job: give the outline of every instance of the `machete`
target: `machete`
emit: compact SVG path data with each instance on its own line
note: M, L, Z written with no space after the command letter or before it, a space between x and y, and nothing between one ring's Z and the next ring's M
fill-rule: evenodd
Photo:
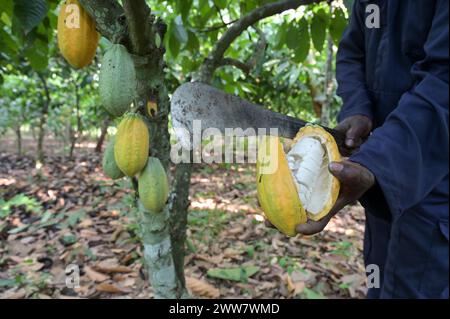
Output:
M237 97L205 84L198 82L192 82L181 85L174 93L171 102L171 111L173 127L188 131L192 136L193 132L193 123L200 120L202 130L209 128L216 128L223 134L226 129L233 129L240 128L244 130L251 128L258 133L258 129L266 129L269 135L270 129L274 128L278 129L278 135L291 139L295 137L299 130L309 123L302 120L275 112ZM339 147L344 145L345 137L342 133L332 129L324 127L335 139Z

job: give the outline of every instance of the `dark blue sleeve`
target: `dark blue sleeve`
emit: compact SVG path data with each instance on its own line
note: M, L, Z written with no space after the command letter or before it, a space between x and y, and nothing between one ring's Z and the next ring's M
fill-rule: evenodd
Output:
M437 0L436 5L436 10L424 49L426 54L424 59L414 64L411 70L415 83L411 89L403 95L394 111L390 114L383 125L377 129L359 151L349 159L370 169L375 175L393 214L400 213L422 201L448 174L449 170L449 94L449 41L448 18L449 5L448 0Z
M344 33L340 43L336 61L336 76L338 84L337 94L343 99L343 107L338 117L339 122L352 115L364 115L372 119L372 103L369 97L366 85L365 58L365 44L363 14L363 9L359 1L355 1L350 19L350 22Z

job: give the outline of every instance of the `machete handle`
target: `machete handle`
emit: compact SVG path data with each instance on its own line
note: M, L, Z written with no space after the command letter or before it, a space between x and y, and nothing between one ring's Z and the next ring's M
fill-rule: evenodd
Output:
M342 148L346 148L345 142L346 140L346 134L337 130L326 127L323 126L323 128L333 136L336 142L336 143L340 149Z

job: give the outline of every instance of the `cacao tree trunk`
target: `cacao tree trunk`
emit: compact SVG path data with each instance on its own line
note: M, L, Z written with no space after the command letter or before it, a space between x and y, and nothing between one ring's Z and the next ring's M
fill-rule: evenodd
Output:
M16 125L15 131L17 139L17 152L18 156L21 156L22 154L22 140L21 127L19 124L17 127Z
M333 99L333 64L334 56L333 45L333 41L330 34L327 38L327 57L325 73L325 82L324 86L325 94L325 101L322 106L321 124L325 126L329 126L330 122L330 110L332 105Z
M108 118L104 120L102 125L100 135L98 139L96 144L95 151L97 153L101 153L102 151L103 145L106 138L107 133L111 120Z
M82 124L80 110L80 99L78 85L75 79L74 81L75 95L75 99L76 121L76 130L73 130L72 125L70 125L70 133L71 142L69 154L70 160L71 158L72 160L75 147L78 140L82 134Z
M44 91L43 106L38 126L38 130L37 153L37 164L44 164L44 147L45 127L47 120L49 108L51 100L49 89L45 77L38 72L38 76L42 84Z

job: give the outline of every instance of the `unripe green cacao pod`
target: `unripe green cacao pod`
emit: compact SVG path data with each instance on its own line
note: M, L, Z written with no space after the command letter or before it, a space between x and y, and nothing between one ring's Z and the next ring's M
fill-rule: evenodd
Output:
M138 181L138 186L140 201L145 208L151 212L157 213L162 211L168 199L169 189L168 179L164 168L158 158L150 157L144 170L140 173Z
M127 176L131 177L134 176L144 168L147 162L149 153L149 132L146 124L139 114L127 114L119 125L115 140L114 152L117 165L122 172Z
M105 150L103 157L102 165L105 175L114 180L124 177L124 173L120 170L116 163L115 158L114 151L115 139L113 138L108 144Z
M112 115L118 118L128 111L131 104L135 96L137 82L135 69L133 60L124 45L118 44L113 44L106 52L103 58L99 76L99 90L102 103L106 110Z
M62 5L58 17L58 23L57 27L58 33L58 45L62 55L70 65L76 69L79 69L91 64L95 56L100 36L96 30L96 26L94 21L79 3L77 0L65 0Z

